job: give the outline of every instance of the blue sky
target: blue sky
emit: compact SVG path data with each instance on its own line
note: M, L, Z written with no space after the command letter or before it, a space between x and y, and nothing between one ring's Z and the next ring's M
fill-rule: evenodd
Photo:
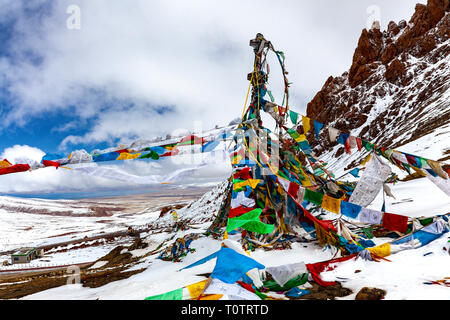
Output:
M213 1L71 0L50 1L0 0L0 158L6 149L17 145L27 146L51 153L67 153L79 149L90 151L133 141L138 138L150 139L183 130L192 130L199 121L205 130L218 125L225 125L241 114L248 84L246 77L251 68L253 56L248 42L258 32L262 32L274 45L276 49L284 51L290 83L291 108L303 113L308 103L330 75L339 75L348 70L361 31L375 17L380 19L383 30L390 20L410 19L416 3L426 1L400 0L286 1L281 5L273 1L221 1L219 5ZM268 60L272 70L269 85L277 100L282 100L282 82L278 64L274 56ZM66 26L71 14L66 11L73 4L80 9L80 29L71 29Z

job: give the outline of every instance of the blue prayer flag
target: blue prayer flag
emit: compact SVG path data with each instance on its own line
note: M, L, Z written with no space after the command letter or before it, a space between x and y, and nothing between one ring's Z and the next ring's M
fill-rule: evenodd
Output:
M361 206L345 201L341 201L341 208L340 206L341 214L342 214L348 217L353 218L357 218L362 208Z

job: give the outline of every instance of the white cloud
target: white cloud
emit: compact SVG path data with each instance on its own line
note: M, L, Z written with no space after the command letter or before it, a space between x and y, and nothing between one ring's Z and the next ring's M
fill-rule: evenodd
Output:
M70 143L99 141L122 137L138 136L149 139L158 134L163 135L177 128L191 128L195 119L203 121L205 128L227 123L241 113L248 84L246 77L252 66L252 53L247 41L261 31L276 47L286 53L291 87L291 105L295 110L304 111L306 104L320 88L329 75L338 75L349 68L358 37L368 18L367 8L373 4L380 5L383 28L391 20L409 19L417 0L399 1L318 1L310 2L288 1L281 3L270 1L229 1L220 3L209 1L126 1L84 0L76 1L81 10L81 30L69 30L66 26L66 8L75 1L35 2L53 5L48 17L34 6L35 15L24 15L24 8L31 5L26 1L2 0L0 4L9 14L0 15L0 19L13 16L18 20L15 26L17 40L11 44L16 59L0 61L0 75L16 106L3 117L2 125L7 126L13 123L24 125L34 116L55 110L70 112L82 119L98 117L97 123L84 136L67 138L60 147L69 147ZM276 60L271 57L272 77L270 83L277 99L281 100L281 80ZM174 112L160 116L152 107L173 106ZM34 55L39 63L30 63L30 51Z
M30 159L35 161L40 162L42 158L45 154L45 152L37 148L26 145L15 145L12 147L6 148L0 156L0 160L7 159L11 164L16 164L18 159Z

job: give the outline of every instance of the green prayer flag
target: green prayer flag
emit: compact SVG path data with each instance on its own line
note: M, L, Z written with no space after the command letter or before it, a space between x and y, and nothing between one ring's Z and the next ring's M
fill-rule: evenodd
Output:
M288 129L287 132L294 140L298 139L300 136L300 135L297 131L292 129Z
M374 145L370 143L365 140L362 140L362 144L365 149L370 152L372 150L373 150Z
M150 158L156 160L160 159L159 158L159 156L156 152L152 150L152 151L146 154L140 156L139 158L141 159Z
M411 174L410 165L402 162L402 165L408 173L409 174Z
M318 176L319 176L325 173L322 169L323 168L318 168L314 170L314 174Z
M304 200L311 202L317 205L321 205L323 198L323 194L318 192L313 191L308 189L305 189Z
M297 123L298 117L298 113L291 111L289 111L290 118L293 124L296 125Z
M183 294L183 288L180 288L166 293L153 296L151 296L144 299L146 300L182 300Z
M291 278L286 284L285 282L284 286L280 286L275 280L268 280L263 282L264 287L268 288L271 291L286 291L291 289L291 288L299 286L305 284L308 280L308 273L304 273Z
M270 98L272 103L276 102L275 101L274 97L273 96L271 91L269 90L268 89L267 94L268 94Z
M430 218L420 219L419 220L420 224L423 226L427 226L427 225L432 223L433 221L433 217Z
M371 227L367 227L369 228L362 228L363 233L367 236L368 239L372 239L373 237L373 228Z
M266 224L260 221L260 216L262 212L262 208L258 208L242 215L237 217L231 218L228 219L226 231L229 232L238 228L242 228L243 229L251 232L255 232L261 234L265 234L273 232L275 226L273 225Z

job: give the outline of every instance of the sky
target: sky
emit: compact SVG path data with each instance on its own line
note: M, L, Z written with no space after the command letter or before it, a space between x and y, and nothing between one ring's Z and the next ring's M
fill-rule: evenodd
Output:
M150 139L172 133L182 129L193 130L199 122L204 130L225 125L241 115L248 86L247 75L251 70L254 55L248 43L260 31L277 48L285 53L290 87L290 107L304 114L307 104L321 88L330 75L338 76L349 69L361 30L379 19L384 30L390 21L409 20L419 0L343 0L338 2L329 0L303 1L219 1L71 0L50 1L46 0L0 0L0 159L29 151L37 158L40 153L69 153L74 150L83 149L90 151L129 143L139 138ZM277 101L282 100L282 86L280 69L274 56L268 59L271 71L269 85ZM0 193L10 188L2 186Z

